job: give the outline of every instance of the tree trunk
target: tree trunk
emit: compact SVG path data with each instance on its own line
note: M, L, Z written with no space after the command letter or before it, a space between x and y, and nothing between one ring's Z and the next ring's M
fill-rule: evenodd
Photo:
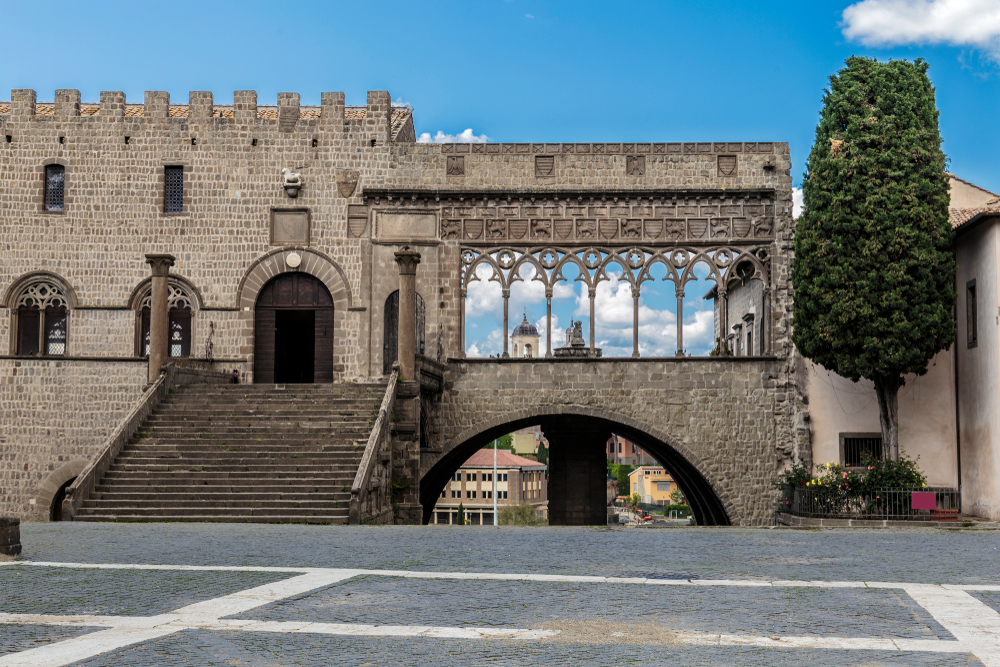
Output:
M878 400L883 443L883 457L887 460L897 461L899 457L898 428L898 390L903 385L902 378L898 377L878 379L874 380L876 395Z

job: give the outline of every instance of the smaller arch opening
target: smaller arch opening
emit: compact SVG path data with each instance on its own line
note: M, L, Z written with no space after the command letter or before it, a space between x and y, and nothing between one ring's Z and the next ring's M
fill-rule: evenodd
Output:
M63 521L62 510L62 506L65 499L67 490L75 481L77 477L73 477L62 484L53 497L49 512L50 521Z

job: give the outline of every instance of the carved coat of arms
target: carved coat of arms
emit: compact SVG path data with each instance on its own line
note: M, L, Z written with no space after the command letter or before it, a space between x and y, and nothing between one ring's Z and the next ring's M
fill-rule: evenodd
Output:
M348 198L352 196L357 186L359 179L359 174L357 170L343 170L338 173L336 181L338 190L342 197Z

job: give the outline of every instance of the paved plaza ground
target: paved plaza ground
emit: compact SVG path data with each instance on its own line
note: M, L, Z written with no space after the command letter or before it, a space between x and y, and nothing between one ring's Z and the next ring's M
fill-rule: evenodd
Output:
M0 666L145 665L601 665L973 665L1000 666L1000 531L884 530L506 528L432 527L343 527L287 525L54 523L22 525L23 561L0 563Z

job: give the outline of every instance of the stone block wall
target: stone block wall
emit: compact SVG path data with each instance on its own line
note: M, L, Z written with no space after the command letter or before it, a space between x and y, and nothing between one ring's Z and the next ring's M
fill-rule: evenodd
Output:
M146 363L139 361L116 361L94 362L62 360L0 359L0 503L0 514L17 516L27 520L47 520L49 508L32 503L43 488L47 476L66 462L88 459L94 455L102 442L140 398L146 382Z

